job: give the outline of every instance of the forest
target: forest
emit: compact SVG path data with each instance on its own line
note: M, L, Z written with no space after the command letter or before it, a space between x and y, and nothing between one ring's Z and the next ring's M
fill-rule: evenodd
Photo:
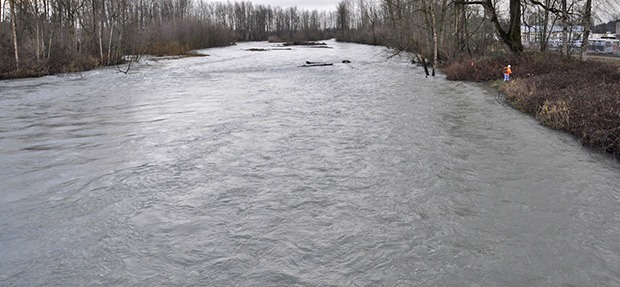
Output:
M503 52L518 54L525 51L558 52L568 58L577 56L587 59L588 39L592 29L597 26L593 23L603 21L602 16L608 19L618 19L618 4L613 1L599 0L488 0L341 0L337 6L337 36L339 40L383 45L391 48L397 52L403 51L413 53L419 63L432 67L464 57L479 56ZM551 39L562 41L557 46L551 47L550 43Z
M286 9L262 5L254 5L250 2L211 2L195 0L120 0L116 1L92 0L2 0L0 10L0 78L35 76L91 69L103 65L112 65L127 61L128 56L145 55L179 55L195 49L231 45L238 41L252 41L267 40L270 36L281 41L331 39L335 22L335 12L304 11L291 7Z

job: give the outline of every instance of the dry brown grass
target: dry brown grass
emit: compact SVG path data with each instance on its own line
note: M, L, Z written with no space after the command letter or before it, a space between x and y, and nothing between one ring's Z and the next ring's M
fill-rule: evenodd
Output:
M548 100L546 100L543 105L540 109L536 114L536 118L544 124L555 129L568 129L570 125L569 108L567 103L563 100L559 100L551 102Z

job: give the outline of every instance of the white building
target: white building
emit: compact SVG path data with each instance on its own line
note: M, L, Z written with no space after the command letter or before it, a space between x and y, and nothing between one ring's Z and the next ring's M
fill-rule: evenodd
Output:
M541 39L543 39L544 27L537 25L532 26L521 26L522 36L522 40L524 47L534 49L540 47ZM548 36L547 43L549 48L554 49L559 49L562 45L563 34L564 26L552 25L547 27L546 33ZM578 48L581 47L581 40L584 29L583 26L567 26L568 40L572 47Z
M589 44L588 51L589 53L606 54L620 55L620 41L615 34L607 33L605 34L594 34L590 35L589 40Z
M592 33L589 37L589 53L608 54L620 55L620 21L616 21L616 34L609 33L603 34L598 34ZM543 26L522 26L522 41L525 48L532 49L539 49L543 32ZM548 36L548 48L552 50L557 50L561 49L563 42L563 26L549 26L546 32ZM574 50L581 48L582 42L582 36L584 31L583 26L569 26L567 29L569 39L568 42Z

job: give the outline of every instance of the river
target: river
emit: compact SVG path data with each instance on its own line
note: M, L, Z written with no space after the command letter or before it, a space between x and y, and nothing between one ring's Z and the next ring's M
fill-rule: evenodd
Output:
M546 128L497 100L496 93L480 85L445 80L442 76L425 78L422 69L399 57L389 58L384 48L328 41L330 48L293 47L285 51L265 42L242 43L229 47L202 50L210 56L167 60L145 60L124 74L113 68L39 78L0 81L0 286L620 286L620 164L614 159L581 146L572 136ZM334 66L298 67L307 61L330 61ZM271 49L251 53L248 48Z

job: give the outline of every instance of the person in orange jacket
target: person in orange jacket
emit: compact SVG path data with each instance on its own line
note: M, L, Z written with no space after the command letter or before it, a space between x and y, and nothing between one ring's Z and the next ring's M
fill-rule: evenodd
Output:
M509 81L511 77L512 74L511 65L508 65L508 66L504 68L504 81Z

